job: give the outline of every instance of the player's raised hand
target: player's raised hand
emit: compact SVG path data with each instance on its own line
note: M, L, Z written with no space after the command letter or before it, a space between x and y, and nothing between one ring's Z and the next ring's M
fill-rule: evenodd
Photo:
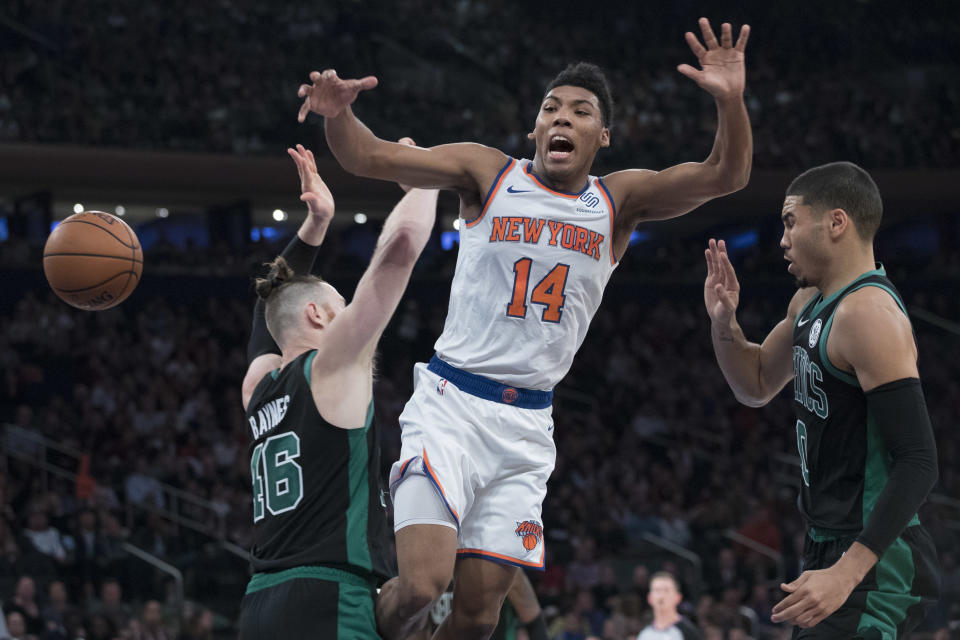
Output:
M740 288L735 271L728 257L724 240L710 239L705 254L707 266L707 275L704 287L704 299L707 312L713 322L722 325L728 325L736 311L739 301Z
M338 77L335 70L328 69L322 72L314 71L309 74L311 83L299 85L298 96L304 100L298 114L298 121L303 122L310 111L326 117L334 117L338 115L348 106L354 102L360 91L372 89L378 85L377 77L369 76L359 79L343 79Z
M287 148L288 153L293 159L296 164L300 178L302 195L299 199L307 204L310 216L314 218L317 222L326 223L330 221L334 215L335 208L333 196L328 187L320 177L318 173L315 159L311 151L299 144L294 148Z
M745 49L750 31L749 25L743 25L734 45L732 34L732 26L728 23L721 24L721 38L718 42L707 18L700 18L699 23L705 45L690 31L685 34L686 41L698 59L701 69L697 69L687 64L678 65L677 70L695 81L702 88L718 99L738 96L742 95L745 85Z

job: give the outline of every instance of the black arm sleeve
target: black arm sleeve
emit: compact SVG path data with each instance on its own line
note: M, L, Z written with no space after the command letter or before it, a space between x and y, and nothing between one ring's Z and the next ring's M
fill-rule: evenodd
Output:
M315 261L319 252L320 247L311 245L301 240L296 233L281 254L295 274L304 275L312 273Z
M280 355L281 351L267 328L265 318L265 304L263 300L258 298L254 310L250 341L248 342L247 357L248 365L254 361L258 356L271 353ZM316 258L319 252L319 247L308 244L300 239L295 233L292 239L281 254L295 274L308 274L312 272Z
M890 464L887 481L857 541L871 549L879 558L902 532L920 508L938 478L937 452L932 429L919 378L905 378L878 387L866 393L868 410L878 431Z

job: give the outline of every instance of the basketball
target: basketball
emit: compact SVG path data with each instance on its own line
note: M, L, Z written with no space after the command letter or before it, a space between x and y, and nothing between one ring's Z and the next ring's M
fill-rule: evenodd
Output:
M96 211L87 211L70 216L59 224L49 236L44 247L43 266L45 276L52 289L62 300L75 307L86 310L104 310L117 305L129 296L139 283L143 267L142 250L136 235L126 223L113 215Z

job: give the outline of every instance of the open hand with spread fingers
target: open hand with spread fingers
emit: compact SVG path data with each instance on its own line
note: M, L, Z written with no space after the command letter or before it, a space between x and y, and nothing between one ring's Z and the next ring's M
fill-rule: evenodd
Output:
M301 195L300 200L307 204L310 216L315 218L317 222L328 223L334 215L335 208L333 196L326 184L319 176L314 155L310 150L299 144L294 148L288 148L287 151L296 164L301 182Z
M729 325L732 317L735 313L739 302L740 286L734 269L727 254L725 242L721 240L710 239L708 247L705 252L707 267L707 275L704 287L704 299L707 310L712 322L721 325Z
M742 96L745 86L745 50L750 31L749 25L742 25L737 41L733 44L732 27L728 22L721 25L721 38L719 43L707 18L700 18L699 23L705 47L692 32L686 32L685 37L688 44L698 59L701 69L697 69L687 64L678 65L677 70L681 73L697 82L699 86L718 99Z
M369 76L359 79L343 79L338 77L336 71L332 69L328 69L322 72L314 71L309 74L311 83L299 85L298 96L304 99L298 114L298 121L303 122L309 112L328 117L336 117L348 106L355 101L360 91L372 89L376 87L378 83L377 77Z

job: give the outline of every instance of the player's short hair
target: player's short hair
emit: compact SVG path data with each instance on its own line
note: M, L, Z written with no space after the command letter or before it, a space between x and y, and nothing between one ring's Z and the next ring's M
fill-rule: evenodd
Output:
M844 161L831 163L811 168L796 177L788 187L786 195L802 196L802 204L812 207L816 211L823 211L836 208L842 209L850 216L861 239L867 241L872 240L880 225L882 214L882 201L878 187L870 175L864 169L853 163Z
M266 264L268 271L266 277L256 279L255 284L256 293L266 303L265 318L268 329L279 344L284 329L295 323L304 304L317 296L317 286L324 281L313 274L296 274L281 255L271 262Z
M667 571L659 571L651 575L648 583L652 585L654 580L659 579L667 579L672 581L678 593L682 593L681 587L679 582L677 578L671 573Z
M601 68L594 64L585 62L571 63L553 79L547 87L545 93L558 86L574 86L583 88L593 93L598 99L601 111L603 126L609 127L612 121L614 104L608 82Z

